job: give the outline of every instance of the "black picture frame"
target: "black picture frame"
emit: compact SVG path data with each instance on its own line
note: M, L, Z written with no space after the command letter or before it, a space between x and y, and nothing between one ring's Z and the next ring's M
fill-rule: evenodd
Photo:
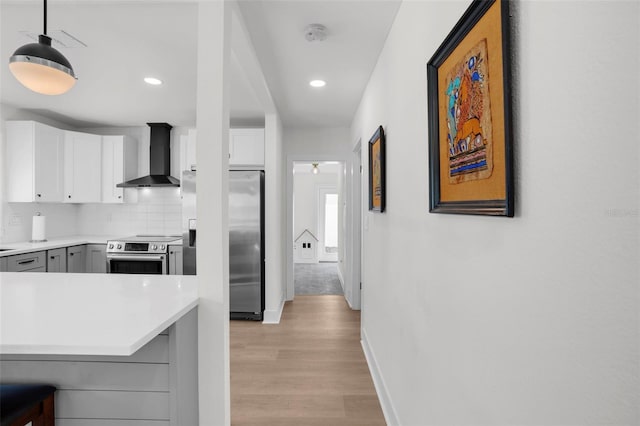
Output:
M427 64L428 96L429 169L429 212L437 213L484 215L514 217L513 129L512 124L511 85L511 71L510 60L511 56L509 14L509 0L474 0L437 50ZM443 165L440 148L444 144L440 134L443 125L440 102L439 72L442 65L463 41L466 46L475 41L469 34L480 22L482 25L501 26L496 32L501 35L501 41L495 41L494 45L501 50L500 55L493 54L493 58L501 56L501 64L492 64L502 70L502 84L489 85L490 96L496 96L502 101L502 105L491 105L492 115L494 110L502 116L504 127L500 126L492 127L493 131L492 137L504 156L504 163L493 164L504 178L503 197L496 198L479 196L475 198L476 192L472 191L474 195L462 200L442 200L442 193L441 171L444 165L451 176L454 154L447 154L447 163ZM499 6L499 19L493 18L497 12L491 11L492 23L482 22L486 18L488 12L497 2ZM451 153L451 147L445 134L444 145ZM491 64L493 51L489 50L487 64ZM497 130L500 134L501 138L493 138ZM442 69L443 74L448 70Z
M385 184L386 178L386 162L385 135L383 127L380 125L376 131L370 139L368 145L368 178L369 200L369 211L377 212L381 213L385 211L386 192Z

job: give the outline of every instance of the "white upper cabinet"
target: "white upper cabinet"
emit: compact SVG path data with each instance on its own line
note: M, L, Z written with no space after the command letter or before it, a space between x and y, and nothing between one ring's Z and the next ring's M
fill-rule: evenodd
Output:
M264 129L252 128L234 128L229 131L230 142L229 140L229 166L264 166Z
M33 121L7 121L6 126L6 155L5 162L7 189L7 202L59 202L63 201L64 187L63 171L64 161L64 131Z
M102 185L102 136L72 131L65 131L64 154L64 202L71 203L101 203Z
M125 188L118 188L116 185L130 179L137 177L138 154L137 140L126 136L102 136L102 203L121 203L125 202L125 194L131 195L132 191L125 192Z
M196 166L196 136L197 134L196 129L189 129L188 134L180 136L180 176L177 176L179 179L183 171L187 170L191 170L192 166Z

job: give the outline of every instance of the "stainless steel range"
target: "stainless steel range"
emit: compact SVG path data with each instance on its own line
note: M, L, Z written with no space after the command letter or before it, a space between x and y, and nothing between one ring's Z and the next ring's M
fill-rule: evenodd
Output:
M137 274L168 274L168 257L169 243L173 242L177 240L181 240L180 236L161 236L140 235L114 240L107 241L107 273L114 273Z

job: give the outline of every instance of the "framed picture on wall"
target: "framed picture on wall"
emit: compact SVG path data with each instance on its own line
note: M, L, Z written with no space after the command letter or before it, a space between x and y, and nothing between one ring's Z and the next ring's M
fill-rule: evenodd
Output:
M385 206L385 137L383 127L380 125L369 141L369 163L368 167L369 183L369 210L376 212L384 212Z
M514 217L513 153L512 143L509 14L507 0L474 0L427 64L428 93L429 160L430 192L430 212L503 216Z

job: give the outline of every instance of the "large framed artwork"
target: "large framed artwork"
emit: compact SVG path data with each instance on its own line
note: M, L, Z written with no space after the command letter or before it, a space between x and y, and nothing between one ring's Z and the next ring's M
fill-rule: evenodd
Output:
M476 214L514 217L514 197L511 107L510 96L510 49L508 0L474 0L462 17L427 64L428 98L430 201L430 213Z
M385 137L383 127L380 125L369 141L369 165L368 169L369 179L369 211L384 212L385 206Z

